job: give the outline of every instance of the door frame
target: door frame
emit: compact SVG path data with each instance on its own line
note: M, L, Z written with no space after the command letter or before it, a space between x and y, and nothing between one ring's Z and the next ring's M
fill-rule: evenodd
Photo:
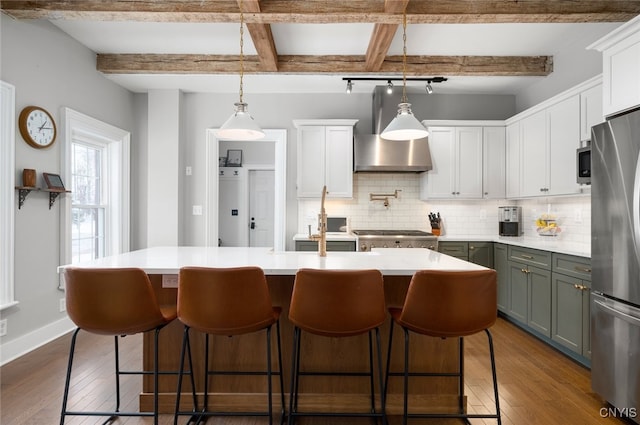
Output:
M265 139L255 141L255 143L262 143L266 140L275 142L275 162L274 166L275 180L274 225L274 251L285 251L286 199L286 149L287 129L264 129ZM216 129L207 129L206 136L206 158L205 175L206 181L205 185L206 195L205 234L205 245L209 247L218 246L218 208L219 140L216 136Z

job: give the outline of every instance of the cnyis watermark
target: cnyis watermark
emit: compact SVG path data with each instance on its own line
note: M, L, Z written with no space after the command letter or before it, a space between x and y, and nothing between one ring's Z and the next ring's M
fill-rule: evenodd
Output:
M638 411L635 407L629 408L604 407L603 407L599 411L600 417L605 418L611 417L614 418L634 418L638 417Z

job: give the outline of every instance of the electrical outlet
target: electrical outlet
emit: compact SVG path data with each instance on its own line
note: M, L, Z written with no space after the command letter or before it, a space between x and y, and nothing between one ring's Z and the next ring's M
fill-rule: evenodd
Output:
M7 334L7 319L4 319L0 320L0 336L3 336Z
M186 166L185 171L186 176L191 176L192 174L192 167L190 166Z
M195 215L201 215L203 214L203 210L201 205L193 205L192 208L192 214Z
M583 219L582 218L582 210L579 208L577 208L574 213L574 220L576 224L581 224Z
M59 311L61 312L65 312L66 310L66 299L64 298L60 298L59 301Z

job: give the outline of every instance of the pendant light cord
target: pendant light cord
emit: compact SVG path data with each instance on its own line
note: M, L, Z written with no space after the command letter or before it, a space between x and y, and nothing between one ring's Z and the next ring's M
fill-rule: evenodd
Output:
M403 84L402 99L402 103L407 103L406 88L406 69L407 55L406 38L407 40L406 33L407 22L406 11L406 6L403 12Z
M239 97L239 102L243 104L243 77L244 71L243 44L243 40L244 28L243 30L244 22L243 7L242 0L240 0L239 4L240 8L240 56L239 60L240 66L240 74Z

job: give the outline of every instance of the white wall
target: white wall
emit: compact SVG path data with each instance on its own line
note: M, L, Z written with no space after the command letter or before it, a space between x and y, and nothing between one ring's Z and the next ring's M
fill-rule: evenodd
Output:
M82 46L48 22L28 21L16 21L4 15L0 17L1 46L0 78L16 87L16 116L26 105L40 105L52 114L58 125L58 139L51 148L40 150L33 149L25 143L16 128L15 170L17 183L21 182L22 168L36 168L38 175L38 185L43 186L41 172L61 173L61 147L63 134L60 109L67 107L126 130L132 130L135 119L131 93L111 82L95 70L96 64L95 54ZM66 313L59 312L59 299L65 295L58 288L57 268L60 256L60 217L59 202L49 211L47 193L30 193L22 209L18 210L17 193L14 205L1 205L1 208L15 208L15 295L19 305L0 312L3 319L7 319L8 333L0 339L2 346L2 361L24 345L43 343L43 339L67 329L71 323L66 320ZM63 174L64 183L70 185ZM134 134L132 144L136 143Z

